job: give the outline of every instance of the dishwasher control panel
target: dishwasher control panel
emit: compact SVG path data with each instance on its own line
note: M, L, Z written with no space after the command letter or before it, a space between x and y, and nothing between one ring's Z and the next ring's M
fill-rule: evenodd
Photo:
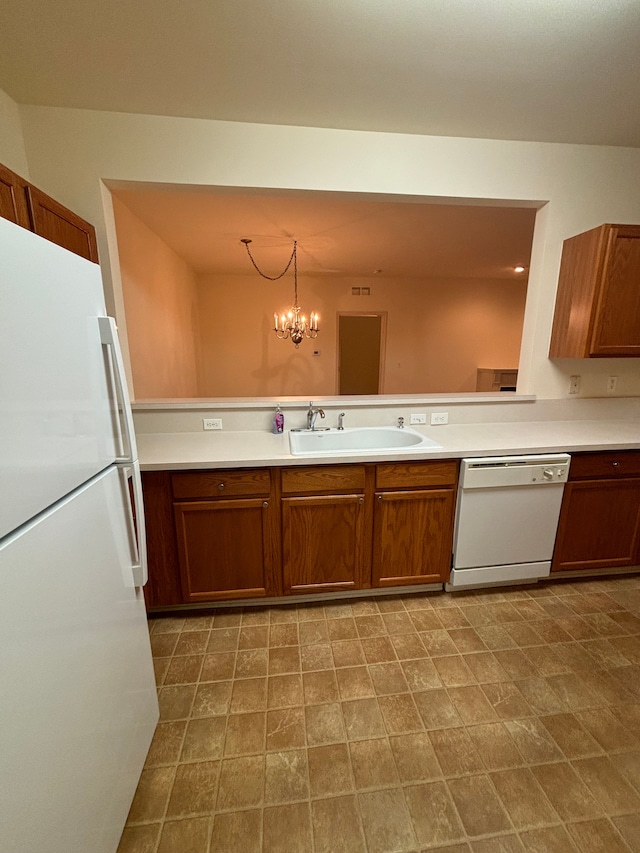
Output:
M462 460L460 483L462 489L510 487L515 486L563 484L568 480L570 457L567 453L539 455L467 458Z

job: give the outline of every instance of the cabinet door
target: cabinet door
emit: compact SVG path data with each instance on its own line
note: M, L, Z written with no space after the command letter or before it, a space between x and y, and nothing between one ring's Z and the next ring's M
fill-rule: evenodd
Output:
M0 216L30 230L31 226L26 200L25 190L28 185L26 181L15 173L0 164Z
M449 577L452 549L454 504L455 489L436 489L423 491L385 492L377 494L374 511L373 586L379 587L446 582Z
M564 571L626 567L637 565L640 558L639 536L640 506L640 477L620 480L600 480L569 482L565 488L551 571Z
M284 592L303 593L336 589L355 589L367 586L368 558L365 542L365 508L363 495L327 495L329 496L284 498L282 502L283 562Z
M591 349L591 354L598 356L640 356L640 226L612 226L608 241L602 281L596 311Z
M98 263L97 243L93 226L35 187L28 185L26 190L32 224L32 230L37 234L93 262Z
M255 597L278 594L273 577L273 522L271 502L261 499L235 499L178 503L174 504L180 572L185 602Z

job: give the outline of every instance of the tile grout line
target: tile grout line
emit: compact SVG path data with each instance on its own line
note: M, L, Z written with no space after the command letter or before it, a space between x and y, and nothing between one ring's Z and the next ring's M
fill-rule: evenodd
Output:
M604 624L600 624L603 620L592 618L590 627L593 632L599 631L596 633L592 633L592 636L588 638L572 637L569 642L575 647L579 647L587 654L590 652L585 648L583 643L591 642L592 638L608 644L610 636L621 637L636 637L639 632L637 625L633 631L628 624L616 624L615 634L611 634L612 628ZM369 669L373 666L379 666L380 664L369 661L365 658L365 662L361 664L355 664L355 666L364 667L374 690L374 696L369 698L375 699L375 703L380 711L379 699L388 696L404 696L408 695L412 697L412 701L415 710L415 701L413 697L417 693L426 691L417 691L412 687L410 683L407 683L408 690L404 690L400 693L382 694L377 692ZM518 691L529 708L530 713L524 717L519 717L516 719L540 719L550 715L545 713L533 706L527 701L526 696L522 695L518 684L529 679L517 679L509 676L507 683L513 684ZM411 660L434 660L433 656L425 649L425 656L422 658L400 658L397 652L397 647L393 647L394 658L392 662L398 665L402 672L402 676L406 679L406 671L402 665L404 663ZM545 761L536 763L526 762L521 766L528 769L539 764L555 764L565 763L573 768L572 762L576 760L581 760L582 756L578 758L571 759L558 743L556 744L561 754L565 755L563 761L558 759L554 762ZM614 702L603 697L598 700L597 709L602 709L606 710L612 707L626 704L630 701L637 706L637 702L632 695L627 699L618 699ZM201 683L212 683L210 682L200 682L199 677L196 681L196 689L190 703L187 720L181 741L178 763L188 763L179 761L181 756L188 727L189 720L194 719L192 716L194 703L197 690L197 686ZM545 637L541 637L541 643L534 645L517 645L516 648L528 658L527 649L534 648L549 648L558 644L553 642L548 641ZM445 782L450 778L463 778L470 775L478 775L491 776L491 772L499 772L489 768L485 759L481 754L479 757L485 770L470 774L468 773L456 777L443 775L442 777ZM485 693L483 686L488 683L497 683L495 682L485 682L481 681L475 672L470 672L473 680L470 684L461 685L461 687L469 686L470 687L480 687L483 694ZM351 777L351 783L356 796L358 795L358 790L355 786L355 778L351 758L351 751L348 745L353 742L347 738L346 742L349 758L349 762ZM481 650L471 650L466 652L458 646L455 655L461 659L463 663L466 663L465 657L468 655L481 654L486 653ZM442 689L452 704L453 707L457 707L451 694L451 690L456 690L456 685L443 683L442 688L429 688L432 689ZM621 604L619 607L612 611L611 610L596 612L595 615L599 615L603 613L606 617L610 612L625 612L637 617L634 611L630 608L623 608ZM594 659L593 667L595 672L602 672L607 671L607 662L605 659L599 660ZM554 676L547 676L543 675L540 669L535 667L535 663L533 662L533 668L532 672L536 674L533 677L546 680L548 678ZM478 723L473 720L466 722L462 721L463 725L460 728L466 731L474 725L481 725L485 723ZM388 748L391 749L390 744L390 736L387 722L383 715L386 732L384 740ZM610 755L619 753L624 755L625 749L621 747L617 752L611 750L604 750L604 757L608 759ZM572 715L582 712L578 708L574 709L573 705L569 705L563 713L568 713ZM522 622L522 615L520 619L512 622L506 623L500 621L495 623L504 630L505 624L518 624ZM226 719L225 724L225 742L228 729L228 720L231 713L230 706L225 715ZM340 670L344 670L352 668L351 666L343 667L336 667L334 659L334 665L329 671L336 673ZM234 666L234 672L230 679L231 689L233 691L233 684L244 679L236 678ZM457 626L443 624L442 630L448 632L457 629ZM273 611L270 611L269 618L269 625L274 624L287 624L287 619L283 622L280 620L272 623L271 618ZM550 614L543 617L550 622L558 622L559 617L555 617ZM199 676L202 674L203 667L207 652L203 653L201 664L199 668ZM353 699L346 699L340 692L339 703L342 710L342 703L346 701L356 701ZM490 778L491 786L500 802L502 802L496 789L492 778ZM302 668L295 673L299 675L301 682L304 678L305 672ZM423 719L422 721L421 730L427 734L432 730L428 730ZM396 755L391 750L396 770L398 774L399 772ZM351 608L349 612L345 609L343 613L347 614L351 613L351 618L355 618L356 611ZM378 611L379 616L387 615L392 612L402 612L398 610L394 611ZM175 655L175 653L179 639L177 639L170 659L177 657L181 655ZM263 754L265 762L268 753L266 749L266 727L265 730L265 741ZM507 720L500 717L494 722L503 726ZM367 638L359 634L357 640L362 650L362 641ZM579 614L571 618L579 618L581 623L589 624L589 620L584 620ZM336 613L331 610L332 618L340 618L342 614L341 612ZM400 790L409 786L410 783L401 782L399 786ZM563 597L567 598L569 594L565 592L564 596L552 596L562 603L561 598ZM520 755L524 763L524 758L518 745L514 744L516 750ZM299 634L299 626L304 621L321 621L319 620L301 620L297 617L298 627ZM486 652L493 655L497 649L487 648ZM573 667L570 674L575 674L579 679L581 670L576 673ZM419 636L416 625L414 623L412 632ZM306 730L305 728L305 737L306 749L309 749ZM310 785L308 802L311 803L313 799L319 799L311 797ZM158 685L159 690L165 686L163 677L162 683ZM235 659L234 664L237 662L237 654L239 649L236 646ZM442 772L443 770L437 755L435 757ZM393 636L387 631L383 636L390 638ZM633 661L629 661L628 666L638 666ZM510 814L507 809L507 815L512 825L513 822ZM307 783L309 783L309 769L307 763ZM578 596L574 596L576 600L572 603L579 604ZM298 648L301 649L304 644L298 641ZM223 755L220 761L220 765L224 759L224 743L223 745ZM610 816L607 813L606 820L611 824ZM323 621L329 621L326 612ZM220 774L218 774L217 781L219 788L220 778ZM569 825L569 822L565 821L559 825ZM472 629L475 630L480 626L472 625ZM603 753L603 748L598 744L601 754ZM264 710L265 718L268 712L268 708ZM388 629L387 623L383 618L382 621ZM589 607L597 602L593 601L589 603ZM548 598L552 595L546 596L540 596L540 598ZM522 601L527 599L519 598L515 601ZM438 608L432 608L437 615ZM304 703L302 707L307 705L305 696ZM586 614L594 616L593 611ZM452 657L453 655L445 655L441 657ZM170 798L171 793L167 801L167 809ZM295 615L299 617L298 608ZM442 610L449 610L451 607L447 607ZM214 621L209 633L213 630ZM312 828L312 839L315 839ZM532 601L537 597L531 596ZM240 627L242 623L242 619L240 617ZM618 666L617 669L626 668ZM637 584L632 588L637 589ZM408 612L406 607L403 612ZM310 670L313 671L325 671L323 670ZM193 763L198 763L196 758ZM621 588L627 588L621 584ZM269 679L269 673L265 678ZM180 634L183 632L179 631L176 633ZM161 826L164 826L164 817L163 822ZM329 703L319 703L322 704L331 704ZM552 742L555 739L551 737ZM215 813L213 817L215 822ZM591 585L588 589L592 589ZM362 830L362 822L360 824ZM611 588L611 583L608 587ZM170 685L173 686L180 686L178 685ZM462 613L462 608L458 608L460 609ZM544 795L546 800L546 793Z

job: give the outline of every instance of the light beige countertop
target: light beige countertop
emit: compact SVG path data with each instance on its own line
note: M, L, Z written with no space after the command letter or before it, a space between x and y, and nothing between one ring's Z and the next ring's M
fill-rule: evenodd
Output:
M278 435L263 431L224 431L157 433L141 433L137 438L140 466L143 471L231 468L392 461L402 461L556 452L576 452L633 449L640 449L640 423L636 420L557 420L545 421L459 424L425 427L410 427L415 431L427 436L442 445L442 449L430 450L401 449L383 451L294 456L290 452L288 431Z

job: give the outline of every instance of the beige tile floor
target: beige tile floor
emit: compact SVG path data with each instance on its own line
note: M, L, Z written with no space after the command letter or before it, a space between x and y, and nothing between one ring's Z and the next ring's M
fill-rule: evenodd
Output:
M640 576L631 576L463 594L435 593L333 603L217 612L213 615L155 619L150 624L161 715L118 853L435 853L619 853L640 850Z

